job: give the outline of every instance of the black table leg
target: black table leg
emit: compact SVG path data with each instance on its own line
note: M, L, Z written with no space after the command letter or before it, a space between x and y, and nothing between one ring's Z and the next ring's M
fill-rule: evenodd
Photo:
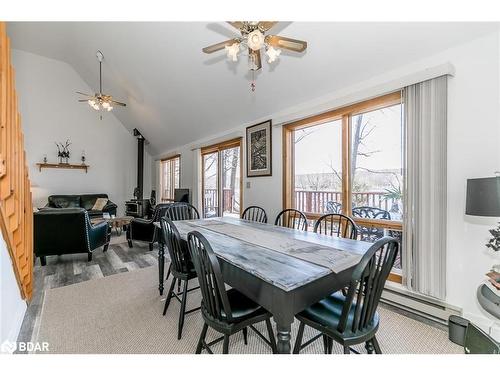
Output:
M284 322L276 316L274 318L277 324L277 350L278 354L290 354L291 350L291 322Z
M159 246L158 260L159 274L159 289L160 295L163 295L164 285L164 245L161 240L158 242Z

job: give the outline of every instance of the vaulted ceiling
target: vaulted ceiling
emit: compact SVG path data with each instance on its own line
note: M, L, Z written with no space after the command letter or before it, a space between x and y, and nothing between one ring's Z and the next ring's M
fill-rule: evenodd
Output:
M280 23L270 32L308 41L308 49L304 54L282 53L279 62L271 66L263 60L263 68L256 76L257 89L253 94L249 87L250 78L246 61L242 59L236 63L228 62L223 51L208 56L200 51L205 46L234 37L237 31L225 23L178 22L150 23L115 22L61 23L14 22L7 25L14 48L67 62L78 72L94 91L98 91L98 66L95 54L98 49L104 53L103 78L104 92L112 94L116 99L127 103L127 108L117 108L113 112L128 130L138 127L150 143L151 154L157 154L274 113L324 95L485 34L497 30L497 24L487 23Z

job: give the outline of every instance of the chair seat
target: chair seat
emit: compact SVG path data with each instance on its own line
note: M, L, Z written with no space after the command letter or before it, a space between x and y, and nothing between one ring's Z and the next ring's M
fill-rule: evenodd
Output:
M377 328L379 321L379 316L376 311L372 320L365 330L353 334L350 328L354 319L355 303L352 304L348 317L346 330L342 333L337 330L345 301L345 297L340 291L325 298L304 310L297 315L298 320L303 319L315 324L323 327L333 335L343 339L347 339L361 336L365 333Z
M268 313L266 310L240 292L235 289L231 289L227 291L227 295L231 309L232 317L231 323L237 323L241 321L246 320L255 316L256 316ZM222 316L226 318L224 311L222 311Z

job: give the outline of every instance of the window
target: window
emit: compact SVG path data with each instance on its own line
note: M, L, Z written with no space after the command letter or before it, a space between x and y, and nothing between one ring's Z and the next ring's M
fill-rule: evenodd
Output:
M160 166L161 174L161 201L163 202L172 201L174 198L174 190L180 187L180 155L176 155L166 159L161 160L161 168Z
M359 229L358 238L372 243L386 234L402 240L403 191L403 173L402 108L400 92L398 92L301 120L284 126L284 206L298 209L304 212L312 222L325 213L342 213L352 217L357 223ZM395 274L400 274L401 262L399 258L395 264ZM392 280L400 281L401 277L393 274Z
M202 164L202 173L203 217L228 216L239 217L241 212L242 192L241 185L242 181L241 148L241 138L202 148L201 152Z

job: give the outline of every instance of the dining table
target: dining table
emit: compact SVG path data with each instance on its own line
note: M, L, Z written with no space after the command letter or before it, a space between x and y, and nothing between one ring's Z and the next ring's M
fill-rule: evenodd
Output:
M174 221L183 242L187 240L188 233L194 231L201 233L210 243L219 261L225 283L239 291L266 309L271 313L276 324L278 353L291 353L291 327L296 314L327 296L345 287L349 282L355 267L372 244L368 242L341 238L230 217L211 218L194 220ZM159 289L162 294L164 277L164 260L165 244L160 240L159 247ZM159 222L154 224L161 230Z

